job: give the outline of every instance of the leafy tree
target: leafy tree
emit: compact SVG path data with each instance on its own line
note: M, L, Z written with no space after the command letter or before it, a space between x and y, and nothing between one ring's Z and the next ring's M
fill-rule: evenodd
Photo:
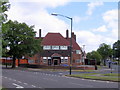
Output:
M104 60L104 66L105 64L105 60L110 57L112 56L113 50L112 51L111 46L104 43L102 44L101 44L97 50L100 54L102 57L103 62Z
M2 30L1 29L3 21L4 23L7 19L7 14L5 14L6 10L7 12L10 7L10 5L8 1L9 0L0 0L0 55L4 54L4 56L6 56L5 53L7 50L6 51L6 46L7 42L3 41L2 38ZM5 46L5 48L2 49L2 44L4 48Z
M4 41L8 42L7 45L8 48L9 46L10 50L8 52L9 55L13 57L13 61L12 68L16 67L15 66L15 62L16 58L20 58L25 55L33 55L40 51L41 49L40 44L40 40L34 38L36 37L34 37L35 35L34 29L33 31L34 26L28 26L28 25L24 23L20 23L16 21L12 22L14 21L9 20L7 23L3 24L2 29L2 30L4 33L3 32Z
M7 14L5 14L6 10L7 12L10 7L10 5L8 1L9 0L0 0L0 23L1 23L7 20Z
M100 52L94 51L87 53L87 56L85 56L89 59L93 59L97 61L97 62L95 63L100 64L102 57L99 53Z
M119 40L113 44L113 54L114 58L118 58L118 62L119 64L120 54L120 40Z

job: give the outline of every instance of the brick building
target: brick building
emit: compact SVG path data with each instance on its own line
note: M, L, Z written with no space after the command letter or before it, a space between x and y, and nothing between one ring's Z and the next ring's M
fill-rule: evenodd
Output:
M43 49L43 51L42 51L39 53L38 53L32 57L25 57L28 59L28 63L31 64L46 65L70 65L70 41L69 32L70 31L66 30L66 37L64 37L59 33L46 33L48 34L44 37L41 37L41 28L39 31L39 37L34 37L37 39L41 38L42 40L41 45ZM79 45L77 44L76 40L76 36L73 32L72 35L72 48L73 46L72 50L73 48L72 53L72 63L73 67L75 65L81 65L82 63L82 51Z

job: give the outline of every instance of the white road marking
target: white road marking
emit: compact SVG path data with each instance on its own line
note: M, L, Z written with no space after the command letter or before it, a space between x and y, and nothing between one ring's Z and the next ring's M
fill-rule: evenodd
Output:
M37 87L35 85L31 85L33 87Z
M8 77L3 77L6 78Z
M72 84L81 86L88 87L89 87L89 88L94 86L90 85L86 85L75 83L69 83Z
M49 80L57 82L57 80L55 80L48 78L50 79L46 78L42 78L46 80L47 80L51 81Z
M23 83L23 84L28 85L27 83Z
M15 83L11 83L16 86L18 86L15 88L25 88Z

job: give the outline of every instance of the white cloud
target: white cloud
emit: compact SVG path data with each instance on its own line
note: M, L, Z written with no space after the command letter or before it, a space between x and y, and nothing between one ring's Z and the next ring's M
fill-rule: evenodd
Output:
M79 16L74 16L73 19L74 23L79 23L81 19Z
M109 30L110 28L109 32L110 36L115 39L118 39L118 10L116 9L112 9L114 10L110 10L104 13L103 15L103 19L106 23L106 25L108 28Z
M88 15L92 15L93 12L96 7L99 6L103 5L103 2L90 2L88 5L88 9L87 13Z
M48 7L54 7L54 8L58 6L64 5L68 2L70 1L68 0L10 0L10 2L13 2L22 3L20 2L25 3L27 2L28 4L28 2L31 3L37 3L41 5L41 7L45 8Z
M104 26L101 26L95 29L93 29L93 31L98 32L107 32L108 31L106 25L102 25Z
M64 33L63 35L65 36L65 30L70 28L68 28L69 26L63 21L65 20L61 20L54 16L50 16L52 15L48 13L46 9L48 7L54 8L55 7L67 4L67 1L69 0L50 0L52 1L46 0L39 0L39 2L32 0L28 0L24 1L22 0L19 2L20 1L10 0L11 4L11 7L8 13L8 19L15 20L17 20L19 22L24 22L28 24L29 25L35 25L35 31L39 32L37 31L40 29L42 29L42 36L46 35L49 32L57 32ZM29 6L24 6L27 4ZM38 32L37 35L38 37ZM35 3L32 3L33 2Z

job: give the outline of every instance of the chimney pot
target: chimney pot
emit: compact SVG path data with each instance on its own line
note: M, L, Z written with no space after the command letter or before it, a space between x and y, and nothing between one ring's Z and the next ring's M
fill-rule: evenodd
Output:
M39 38L41 38L41 29L39 29Z
M66 30L66 38L69 38L69 32L70 31Z

